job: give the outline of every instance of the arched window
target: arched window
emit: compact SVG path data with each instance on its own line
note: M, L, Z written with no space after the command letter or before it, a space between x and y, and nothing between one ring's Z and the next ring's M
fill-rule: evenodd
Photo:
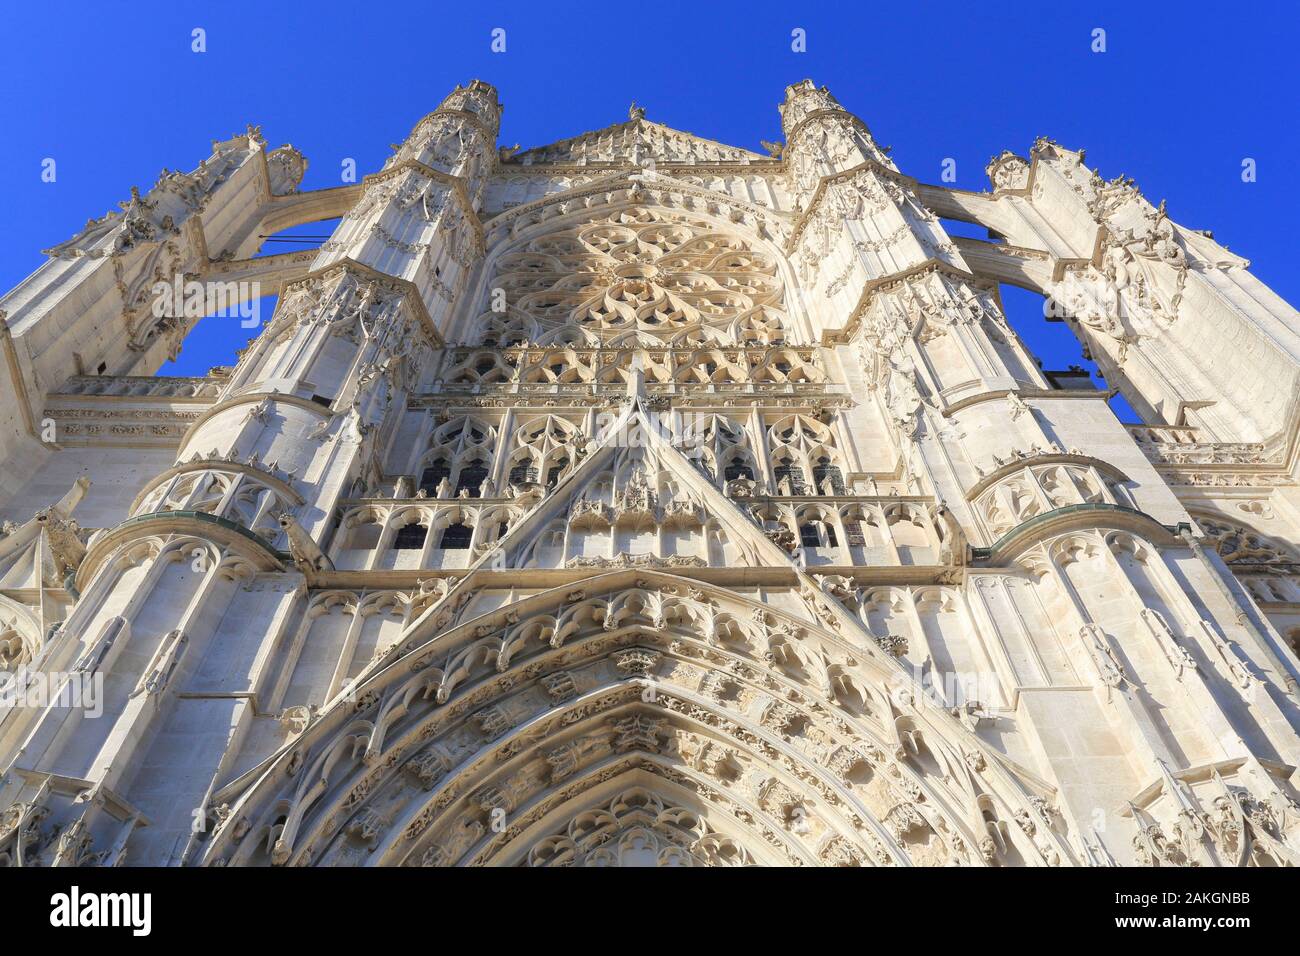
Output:
M819 494L845 495L846 493L841 469L826 456L820 456L816 461L813 468L813 481Z
M773 474L777 487L778 493L793 495L803 495L807 492L803 469L791 459L781 459L774 465Z
M453 524L449 524L443 531L440 542L440 547L445 550L462 550L469 549L473 528L459 521Z
M436 494L438 487L443 480L450 478L451 470L448 462L444 460L436 460L422 472L419 488L430 495Z
M508 482L514 485L537 483L537 469L531 465L531 459L523 458L509 470Z
M569 461L567 457L563 457L553 461L547 471L546 486L548 490L555 487L564 471L569 466Z
M464 493L470 497L481 497L483 484L490 474L496 437L496 429L475 418L466 416L453 419L437 428L432 436L425 466L421 473L419 488L427 495L436 495L438 487L444 479L449 483L449 493L454 497Z
M813 417L801 414L786 417L771 425L767 432L774 476L779 494L802 495L844 494L843 476L833 431L827 424ZM781 492L783 480L788 491ZM813 484L808 486L810 476Z
M842 510L840 515L846 538L846 545L851 548L856 547L864 547L867 543L865 530L863 526L864 520L864 511L861 505L850 505Z
M488 476L489 470L486 464L480 460L474 460L461 467L453 494L458 496L463 491L467 492L470 497L480 497L482 485Z
M422 550L427 536L427 529L419 523L410 523L398 529L392 547L397 550Z
M800 526L800 539L803 546L808 548L829 547L838 547L838 541L833 525L829 522L816 518L805 520Z
M561 417L548 415L529 420L514 431L508 478L509 484L518 485L538 482L541 475L547 488L553 488L573 460L583 441L581 430L575 423Z
M744 426L721 415L708 415L688 420L677 439L683 447L689 449L691 456L715 482L720 475L723 482L739 478L754 479L755 472L753 456L748 445L748 436Z
M724 471L724 477L727 481L738 479L754 480L754 476L753 471L748 464L742 459L733 459L726 467Z

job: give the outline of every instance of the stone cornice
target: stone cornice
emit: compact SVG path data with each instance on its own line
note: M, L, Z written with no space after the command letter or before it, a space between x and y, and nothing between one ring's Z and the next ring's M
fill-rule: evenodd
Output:
M482 587L548 588L589 582L593 575L623 570L635 572L670 574L677 578L726 587L754 585L779 586L798 586L798 575L786 567L698 567L664 565L628 568L586 568L514 569L507 571L478 570L474 572L475 585ZM443 577L460 580L467 573L463 570L433 569L399 570L376 570L318 572L313 579L313 590L342 589L416 589L421 581ZM925 585L952 584L953 567L945 565L898 565L882 566L820 565L809 572L849 577L862 584L893 585Z
M334 414L330 409L310 400L286 393L258 391L254 392L240 393L217 402L203 412L190 426L178 446L183 448L195 432L207 421L219 413L244 404L254 404L267 400L291 405L308 410L326 419Z
M494 176L511 177L524 177L529 176L543 178L597 173L644 172L644 168L627 160L615 162L596 162L584 164L539 164L523 165L511 163L499 164L494 171ZM666 162L656 160L655 169L661 173L697 173L703 175L751 175L776 176L786 174L785 164L781 161L768 159L745 164Z
M632 346L603 346L581 345L566 342L552 345L520 345L503 347L478 345L446 345L446 351L462 358L486 351L523 358L527 356L539 357L569 352L575 356L614 356L631 355L643 352L652 355L694 357L720 353L743 353L747 355L774 355L787 352L804 353L819 352L822 347L816 344L750 345L742 343L731 344L717 343L683 347L638 345Z
M752 402L794 400L809 404L821 401L852 400L846 392L832 390L834 385L820 384L744 384L708 391L709 386L694 386L688 383L657 383L646 386L646 394L656 399L663 399L675 404L685 401L722 403L725 399ZM617 403L626 396L626 386L613 383L550 384L546 383L511 383L506 385L468 386L446 386L441 392L419 394L414 400L431 402L494 398L539 402L574 400L601 397L605 404Z
M1023 399L1083 399L1108 400L1113 395L1110 391L1094 389L1046 389L1021 388L1017 389L998 389L967 396L944 407L939 413L946 418L966 408L989 401L1003 399L1014 391Z
M435 510L453 507L461 508L471 506L496 508L503 507L525 507L517 499L505 497L440 498L436 497L360 497L343 499L336 505L340 513L366 508L400 508L423 507ZM727 499L743 506L767 503L783 503L797 506L807 504L833 505L837 507L852 505L870 505L883 506L898 502L926 505L935 503L934 497L927 495L862 495L846 494L822 496L818 495L800 495L778 496L757 493L751 497ZM413 474L400 477L414 478Z
M537 391L513 391L508 387L488 386L489 391L475 391L473 385L465 390L418 394L408 401L407 408L462 408L509 407L553 411L566 408L593 408L608 409L626 395L626 388L617 385L603 386L594 394L590 385L558 386L566 390L553 391L552 386L544 385ZM646 386L648 397L669 400L672 408L705 408L759 405L770 407L811 409L816 406L839 409L855 407L858 403L851 395L824 391L827 385L811 386L817 391L793 392L783 390L723 392L668 392L665 386Z
M1181 475L1204 478L1216 475L1249 476L1290 479L1300 466L1300 396L1291 400L1286 415L1287 423L1281 431L1260 442L1241 443L1207 442L1190 443L1137 441L1139 447L1156 469L1165 475ZM1158 430L1160 426L1139 426L1146 429ZM1210 482L1188 482L1192 484L1206 484ZM1181 453L1186 460L1176 460ZM1196 460L1207 455L1210 460Z

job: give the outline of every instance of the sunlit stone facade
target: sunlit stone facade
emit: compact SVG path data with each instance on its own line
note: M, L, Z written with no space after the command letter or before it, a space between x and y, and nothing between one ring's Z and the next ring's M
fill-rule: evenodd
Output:
M1298 399L1300 318L1209 235L1181 227L1124 180L1104 181L1077 152L1045 139L991 161L986 193L927 185L898 170L863 122L808 80L786 89L783 142L756 153L671 130L633 107L626 122L532 150L499 147L497 91L475 80L419 122L382 169L355 185L300 192L306 161L292 146L270 150L257 129L221 142L194 173L171 172L63 245L3 300L0 661L11 702L0 719L0 865L740 865L1193 866L1291 865L1300 851ZM231 365L194 379L152 377L198 319L157 305L160 289L191 283L280 293L274 313ZM1086 376L1042 370L1002 313L1001 284L1039 291L1146 423L1122 425ZM258 256L265 234L342 215L341 225L319 250ZM33 699L40 685L93 692L93 707ZM986 226L989 240L950 237L945 219Z

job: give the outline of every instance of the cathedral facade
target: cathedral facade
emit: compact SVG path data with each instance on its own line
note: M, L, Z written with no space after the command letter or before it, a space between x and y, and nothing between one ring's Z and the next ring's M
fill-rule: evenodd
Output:
M221 142L193 173L170 172L64 244L3 300L0 512L0 865L338 866L343 865L1277 866L1300 862L1300 455L1300 317L1209 234L1180 226L1124 179L1104 181L1077 152L1045 139L992 160L983 193L929 185L899 171L864 123L809 80L788 87L780 108L785 140L755 153L664 127L635 105L621 124L530 150L498 146L498 92L475 80L419 121L380 171L340 188L300 191L306 160L290 146L271 150L256 128ZM232 365L195 379L154 375L204 313L180 300L212 289L277 293L276 310ZM1003 314L1003 285L1037 291L1145 422L1123 425L1085 372L1043 370ZM266 234L342 217L320 249L260 256ZM944 222L978 224L988 239L950 236Z

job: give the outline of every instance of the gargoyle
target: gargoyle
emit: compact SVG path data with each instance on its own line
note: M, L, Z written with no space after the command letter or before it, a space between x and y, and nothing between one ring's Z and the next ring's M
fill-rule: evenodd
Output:
M335 571L333 563L323 552L311 536L291 514L283 513L278 518L279 525L286 532L290 552L295 564L300 570L309 575L319 572Z

